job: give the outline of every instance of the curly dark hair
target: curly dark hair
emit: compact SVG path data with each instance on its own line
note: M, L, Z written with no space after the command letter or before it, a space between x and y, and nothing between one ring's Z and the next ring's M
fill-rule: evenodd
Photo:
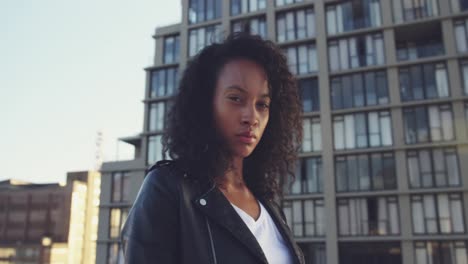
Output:
M185 69L180 82L178 93L167 117L167 127L162 139L165 154L182 163L184 167L206 182L212 184L230 168L230 158L214 128L213 113L213 103L214 93L219 72L228 61L240 58L251 60L261 66L265 71L267 75L271 100L270 109L270 117L262 138L251 155L244 159L243 172L245 181L250 190L257 196L266 199L273 199L277 195L282 195L281 184L288 177L294 177L294 170L297 153L302 137L302 106L295 78L288 68L287 61L282 51L272 42L246 32L232 33L221 43L212 44L204 48L190 61Z

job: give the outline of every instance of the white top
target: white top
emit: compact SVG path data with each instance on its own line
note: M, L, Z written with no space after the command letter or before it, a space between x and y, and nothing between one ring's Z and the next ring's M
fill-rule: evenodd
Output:
M283 238L270 215L263 205L259 201L260 209L260 215L256 222L248 213L231 203L232 206L245 223L257 240L263 251L267 259L269 264L291 264L293 263L291 255L287 246Z

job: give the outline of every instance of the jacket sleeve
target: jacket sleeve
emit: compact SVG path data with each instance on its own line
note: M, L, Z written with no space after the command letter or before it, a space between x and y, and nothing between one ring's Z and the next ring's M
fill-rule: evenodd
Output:
M131 210L122 230L122 246L125 258L125 263L132 264L172 264L178 263L177 252L178 254L178 225L179 221L178 216L178 212L177 191L174 183L174 179L169 180L171 172L168 168L160 167L149 172L145 178Z

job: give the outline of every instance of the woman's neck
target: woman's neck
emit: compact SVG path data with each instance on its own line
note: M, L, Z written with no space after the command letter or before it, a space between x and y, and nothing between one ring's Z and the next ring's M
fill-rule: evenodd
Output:
M221 177L220 178L218 184L222 189L227 190L240 189L245 187L245 184L243 176L243 159L241 158L237 158L239 159L234 159L230 166L223 176Z

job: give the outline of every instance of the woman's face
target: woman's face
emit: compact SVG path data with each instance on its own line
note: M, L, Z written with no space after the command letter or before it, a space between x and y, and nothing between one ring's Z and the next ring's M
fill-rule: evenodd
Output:
M269 107L271 99L269 95L268 83L266 74L262 67L250 60L246 59L233 59L224 65L219 74L216 84L213 103L215 128L232 156L244 158L251 154L260 140L264 132L269 119Z

